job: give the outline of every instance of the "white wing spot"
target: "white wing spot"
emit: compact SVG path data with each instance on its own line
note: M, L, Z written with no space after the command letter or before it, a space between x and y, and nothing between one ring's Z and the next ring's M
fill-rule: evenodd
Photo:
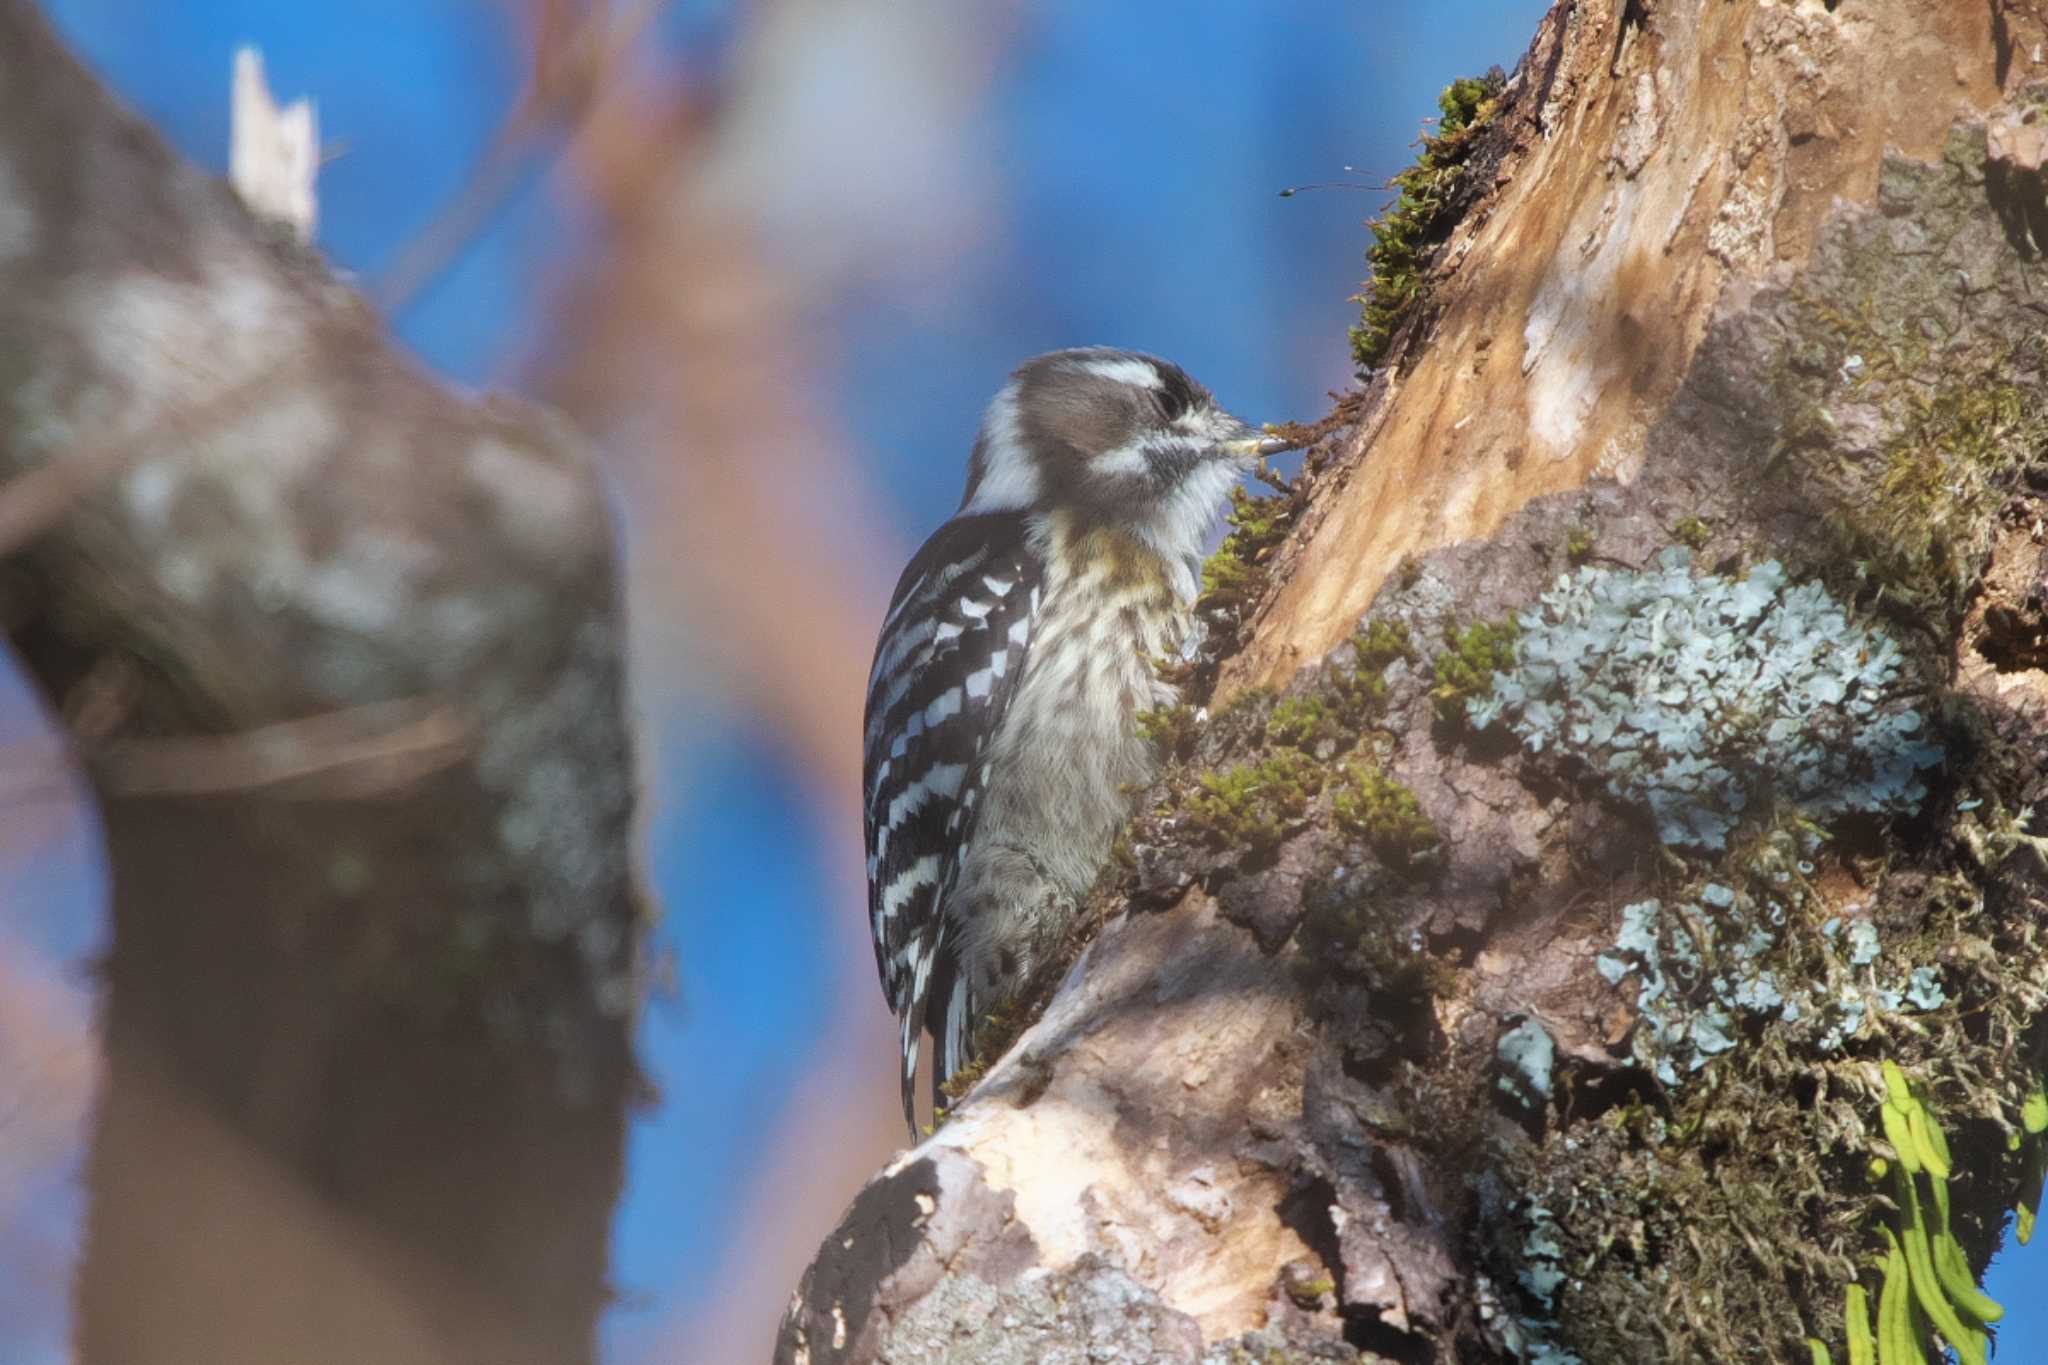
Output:
M958 604L958 609L963 615L976 619L986 618L993 604L980 602L969 599L962 599Z
M960 623L947 622L939 625L934 634L934 642L949 640L956 638L962 633L963 627Z
M906 901L920 888L937 885L939 861L938 855L928 855L919 859L888 885L880 901L877 916L878 920L885 923L892 919Z
M1003 579L990 575L984 575L982 582L988 589L998 597L1006 596L1015 583L1013 579Z
M1028 616L1020 618L1010 626L1007 635L1012 644L1022 646L1027 642L1031 626L1031 622ZM1033 605L1035 609L1035 592Z
M926 708L921 717L912 719L914 725L920 718L926 727L935 727L948 718L959 713L962 707L963 700L961 688L956 687L949 689L938 697Z
M967 766L959 764L935 764L917 781L910 784L890 802L884 821L878 823L874 854L878 858L885 854L892 832L901 826L908 816L923 806L930 796L951 797L957 795L965 779Z
M964 684L967 696L977 700L987 698L991 692L996 670L992 667L975 672L967 677Z

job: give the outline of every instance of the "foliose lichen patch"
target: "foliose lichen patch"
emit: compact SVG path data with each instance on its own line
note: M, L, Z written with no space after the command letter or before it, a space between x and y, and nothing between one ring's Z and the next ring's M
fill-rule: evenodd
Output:
M1663 843L1721 850L1744 817L1786 802L1820 819L1853 812L1904 814L1917 808L1927 791L1922 774L1940 760L1899 647L1881 630L1859 623L1818 583L1793 584L1778 561L1766 560L1741 577L1693 573L1690 549L1673 545L1644 572L1589 565L1563 575L1519 621L1514 666L1495 674L1490 691L1466 701L1467 714L1478 729L1504 722L1531 752L1562 751L1598 774L1613 797L1648 812Z

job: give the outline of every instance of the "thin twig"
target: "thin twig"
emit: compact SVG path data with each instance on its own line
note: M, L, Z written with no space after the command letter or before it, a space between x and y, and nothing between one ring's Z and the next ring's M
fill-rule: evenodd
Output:
M549 60L546 32L538 50L535 76L461 187L407 246L370 291L372 300L388 319L402 315L491 220L535 162L534 147L547 134L560 130L573 132L622 55L657 16L666 0L640 0L616 23L601 11L590 14L560 43L560 57Z

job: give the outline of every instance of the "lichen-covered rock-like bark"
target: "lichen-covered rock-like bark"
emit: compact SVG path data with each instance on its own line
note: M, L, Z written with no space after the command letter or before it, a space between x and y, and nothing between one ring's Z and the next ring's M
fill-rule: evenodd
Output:
M224 186L183 164L80 69L25 0L5 0L0 12L0 529L6 540L4 620L17 653L72 727L104 820L115 920L101 1017L108 1069L86 1174L92 1201L76 1312L82 1361L574 1361L592 1358L629 1094L638 912L629 851L632 782L608 525L589 454L544 412L444 393L387 342L377 319L317 261L252 220Z
M1380 372L1328 422L1293 498L1241 509L1211 600L1232 646L1210 714L1154 718L1172 763L1096 896L1101 930L975 1090L884 1181L947 1162L907 1240L848 1217L790 1304L782 1360L970 1361L981 1327L963 1310L950 1338L892 1330L940 1301L1010 1313L1045 1277L1122 1276L1200 1329L1164 1359L1286 1359L1288 1350L1405 1361L1691 1362L1807 1358L1809 1338L1845 1357L1850 1285L1879 1301L1887 1233L1980 1270L2016 1202L2037 1201L2043 1154L2025 1104L2042 1074L2047 862L2030 813L2048 791L2048 679L2038 654L2048 389L2039 342L2041 180L2024 149L2041 100L2025 78L2034 20L1965 4L1559 6L1470 139L1411 306ZM1881 1119L1888 1094L1947 1133L1947 1174L1906 1163ZM940 1277L850 1271L917 1258L939 1228L964 1254ZM1962 1309L1943 1327L1981 1347Z

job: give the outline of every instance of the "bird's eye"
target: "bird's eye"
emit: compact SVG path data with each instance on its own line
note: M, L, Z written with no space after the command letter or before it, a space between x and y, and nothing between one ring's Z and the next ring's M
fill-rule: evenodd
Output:
M1155 394L1164 419L1170 423L1186 414L1195 405L1195 395L1192 383L1185 374L1176 369L1162 367L1160 373L1160 384Z

